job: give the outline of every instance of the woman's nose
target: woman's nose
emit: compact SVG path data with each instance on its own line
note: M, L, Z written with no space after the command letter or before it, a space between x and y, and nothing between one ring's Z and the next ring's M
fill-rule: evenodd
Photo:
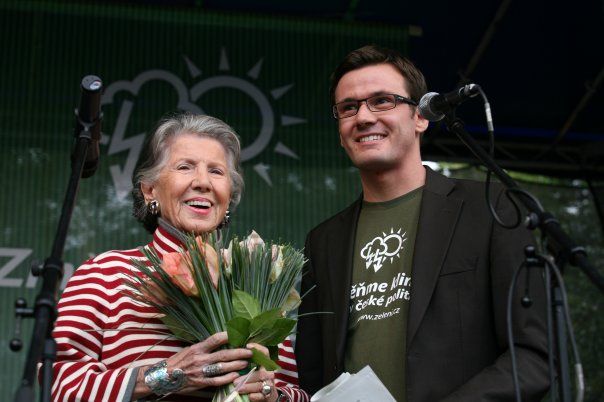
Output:
M194 189L198 189L202 191L206 191L212 188L211 182L209 174L205 168L201 169L198 168L191 184Z

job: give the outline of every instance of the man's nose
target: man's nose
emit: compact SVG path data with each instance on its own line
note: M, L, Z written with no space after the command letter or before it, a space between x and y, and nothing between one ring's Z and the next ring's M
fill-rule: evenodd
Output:
M376 119L375 113L370 110L366 101L361 101L363 102L360 102L358 111L355 117L357 121L357 124L364 124L373 123L377 120Z

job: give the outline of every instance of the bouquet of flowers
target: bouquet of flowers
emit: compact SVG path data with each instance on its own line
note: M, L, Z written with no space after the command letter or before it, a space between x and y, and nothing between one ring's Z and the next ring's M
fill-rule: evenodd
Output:
M165 254L162 260L153 250L145 249L144 253L148 261L133 260L133 264L142 274L130 276L128 284L134 296L155 307L160 313L160 318L176 338L192 343L199 342L218 332L227 331L230 347L237 348L252 342L265 346L270 350L271 359L253 348L252 362L269 370L275 370L280 367L275 363L277 347L292 331L296 323L289 313L299 305L300 297L294 288L304 263L304 255L292 246L266 243L253 231L246 239L240 241L236 238L230 241L227 248L218 248L216 240L212 235L198 236L188 235L182 251ZM234 393L235 387L231 384L218 389L212 401L225 401L228 396ZM247 396L236 395L236 401L248 401Z

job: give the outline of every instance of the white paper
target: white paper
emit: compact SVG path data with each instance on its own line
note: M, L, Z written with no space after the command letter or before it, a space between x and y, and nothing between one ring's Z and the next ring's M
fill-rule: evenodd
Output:
M362 402L397 402L369 366L366 366L356 374L343 373L334 381L320 390L311 397L311 402L339 402L343 401Z

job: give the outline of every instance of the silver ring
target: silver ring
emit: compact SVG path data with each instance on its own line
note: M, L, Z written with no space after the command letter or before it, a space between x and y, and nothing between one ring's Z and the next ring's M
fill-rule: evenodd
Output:
M265 397L267 397L271 394L273 389L272 385L269 385L266 381L262 381L262 385L261 392Z
M219 375L222 373L222 364L220 363L214 363L216 364L211 364L203 366L201 370L203 375L207 377L211 377Z

